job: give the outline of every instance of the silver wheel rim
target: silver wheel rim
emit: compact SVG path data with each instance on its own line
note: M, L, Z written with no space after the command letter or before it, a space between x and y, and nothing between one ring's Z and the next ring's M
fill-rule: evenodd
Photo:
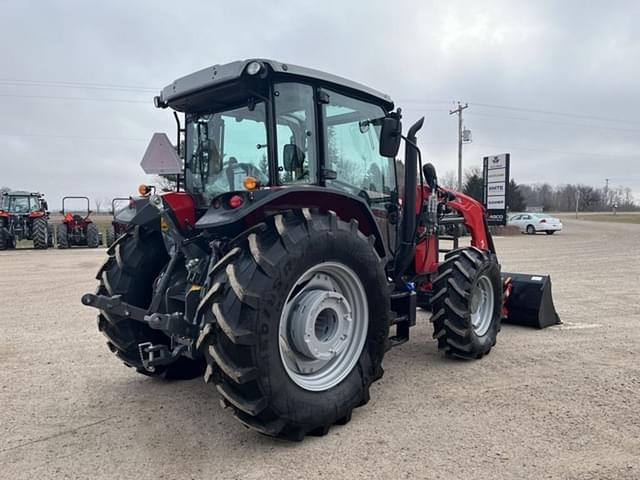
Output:
M340 383L354 368L363 350L368 330L368 308L366 292L359 278L349 267L337 262L326 262L312 267L299 277L288 295L280 317L279 332L279 349L282 363L289 377L299 386L310 391L325 391Z
M472 291L471 306L471 321L475 334L482 337L488 330L492 323L494 307L494 293L493 286L490 280L487 276L481 276Z

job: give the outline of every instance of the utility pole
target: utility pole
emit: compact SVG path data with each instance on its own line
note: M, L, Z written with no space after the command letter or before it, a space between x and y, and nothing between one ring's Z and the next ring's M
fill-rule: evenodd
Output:
M462 155L463 133L463 128L462 111L468 107L467 102L463 105L458 101L458 108L454 110L450 110L450 115L457 114L458 116L458 183L457 187L458 191L462 191Z
M605 180L604 198L604 201L605 207L608 207L608 190L609 180L607 177Z

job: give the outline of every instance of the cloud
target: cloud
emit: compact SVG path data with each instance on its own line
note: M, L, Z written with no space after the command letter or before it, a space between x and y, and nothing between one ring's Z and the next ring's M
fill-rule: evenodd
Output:
M443 172L456 167L456 120L447 113L454 100L470 102L464 122L473 132L474 143L464 146L464 165L480 165L482 156L509 150L512 154L512 173L519 182L582 182L600 186L606 178L631 187L640 199L640 170L638 164L640 122L634 118L640 99L639 85L640 33L633 23L640 12L640 4L630 1L616 5L576 2L408 2L264 2L187 2L146 2L11 2L4 4L0 25L0 55L4 62L0 82L0 150L2 154L0 184L44 191L55 206L64 194L84 194L98 198L131 194L145 177L138 165L148 141L154 131L165 131L174 137L175 125L170 112L157 110L151 104L153 91L70 88L9 84L5 80L57 81L159 88L194 70L240 58L266 57L326 70L359 81L390 94L405 111L405 125L425 114L427 123L419 138L425 157ZM65 100L59 97L81 97L95 100ZM531 110L566 113L570 115L536 113ZM519 107L523 110L509 110L495 106Z

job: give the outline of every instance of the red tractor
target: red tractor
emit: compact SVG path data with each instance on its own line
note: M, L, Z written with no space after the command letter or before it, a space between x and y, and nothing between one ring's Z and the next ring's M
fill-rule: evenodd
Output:
M155 134L141 163L147 174L179 174L179 191L144 196L116 214L116 220L129 228L108 250L108 258L98 273L99 291L83 295L82 304L99 309L98 328L107 337L109 348L128 366L145 375L164 378L191 378L204 374L205 381L214 385L223 403L241 423L264 434L298 440L307 435L324 435L332 425L349 422L354 408L367 404L371 384L383 376L382 360L388 349L407 341L419 305L432 310L433 336L446 356L474 360L488 354L496 344L502 317L557 322L546 276L516 280L501 271L483 206L468 196L440 187L433 164L422 167L416 136L424 121L419 119L403 136L400 113L388 96L370 88L330 74L269 60L249 60L214 66L176 80L154 99L157 107L184 112L184 128L178 120L178 145L185 144L185 152L176 151L165 134ZM471 234L471 246L445 246L438 234L448 224L464 225ZM404 138L404 178L398 178L396 156ZM535 282L540 294L527 294L530 282Z
M116 218L116 209L119 205L121 209L122 208L126 208L131 200L131 198L113 198L112 201L112 207L111 212L113 215L113 219L111 223L107 228L106 233L106 244L107 248L111 247L117 238L126 232L128 225L118 222ZM126 206L121 205L126 201Z
M13 191L3 193L0 203L0 250L11 249L15 248L18 240L32 240L35 249L46 249L53 246L53 230L49 222L48 206L43 194L23 191Z
M65 196L62 201L62 208L61 213L63 217L62 223L58 224L56 234L58 249L65 249L74 246L86 246L90 248L96 248L102 243L100 234L97 226L90 218L91 213L89 197L80 196ZM82 200L86 201L86 215L83 216L66 208L65 205L70 200Z

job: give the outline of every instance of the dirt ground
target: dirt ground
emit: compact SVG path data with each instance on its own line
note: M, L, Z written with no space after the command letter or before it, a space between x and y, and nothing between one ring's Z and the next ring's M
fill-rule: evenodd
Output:
M104 250L0 251L0 477L9 479L54 478L226 479L315 478L629 479L640 479L640 225L565 220L565 230L558 235L516 236L495 239L503 270L552 274L555 305L565 325L540 331L505 325L491 354L479 362L450 361L437 353L426 314L421 312L410 342L387 353L384 378L373 387L371 403L355 411L351 423L333 428L327 436L291 443L266 438L244 428L220 407L215 389L199 380L169 383L140 376L122 365L107 348L95 325L95 311L80 305L81 294L95 289L94 275L105 256Z

